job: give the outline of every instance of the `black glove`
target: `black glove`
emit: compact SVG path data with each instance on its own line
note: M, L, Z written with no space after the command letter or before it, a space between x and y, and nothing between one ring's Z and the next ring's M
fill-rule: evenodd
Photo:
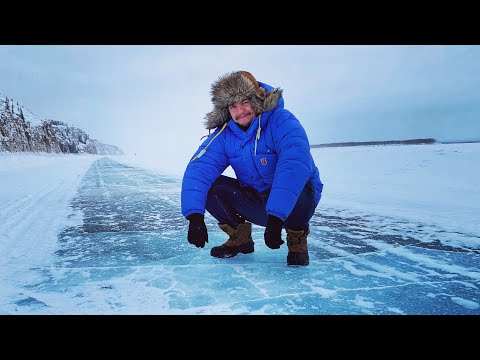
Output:
M190 221L188 232L188 242L194 245L198 248L198 247L202 248L205 246L205 242L208 242L208 234L206 226L204 220L204 215L199 213L193 213L186 218Z
M281 234L283 225L283 221L277 217L269 214L266 229L264 235L265 243L269 248L274 249L278 249L285 242L281 238Z

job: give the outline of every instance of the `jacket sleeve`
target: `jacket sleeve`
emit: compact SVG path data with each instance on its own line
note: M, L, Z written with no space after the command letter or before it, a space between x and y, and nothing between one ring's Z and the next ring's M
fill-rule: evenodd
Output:
M193 213L205 214L205 206L207 194L213 183L222 173L228 167L228 160L225 154L224 147L224 133L217 137L208 147L205 153L197 159L193 160L207 145L220 130L218 128L214 133L210 135L198 149L188 164L183 177L181 196L181 208L182 214L186 217Z
M274 215L284 221L291 213L304 187L312 172L312 165L309 142L305 130L298 120L287 110L283 110L275 119L274 118L272 132L278 157L278 161L274 176L272 187L266 208L268 214Z

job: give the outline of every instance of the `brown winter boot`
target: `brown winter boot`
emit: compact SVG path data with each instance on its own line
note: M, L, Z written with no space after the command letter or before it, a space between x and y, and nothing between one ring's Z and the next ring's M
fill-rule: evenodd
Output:
M219 224L220 228L229 235L229 239L223 244L219 246L213 247L211 250L211 256L219 258L226 258L233 257L240 253L246 254L254 252L254 243L251 235L252 227L251 223L246 222L238 225L237 229L235 229L230 226L226 224Z
M306 231L302 230L297 231L289 229L287 229L287 245L289 251L287 257L287 265L301 265L305 266L309 264L309 259L307 242L307 238L310 232L309 228Z

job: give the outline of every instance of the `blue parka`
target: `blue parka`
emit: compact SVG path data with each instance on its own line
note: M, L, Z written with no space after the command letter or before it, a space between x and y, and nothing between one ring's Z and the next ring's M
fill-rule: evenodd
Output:
M181 202L182 214L186 217L193 213L199 213L204 214L207 194L213 183L229 165L232 166L241 187L249 186L261 192L271 189L266 208L267 213L275 216L285 221L293 209L299 196L308 180L311 180L315 189L315 205L318 204L323 187L318 170L311 155L309 143L305 130L293 114L284 108L284 99L280 97L277 106L272 110L265 112L254 118L247 131L242 130L231 118L223 127L218 127L201 145L187 166L182 183ZM258 82L266 91L271 91L272 87L266 84Z

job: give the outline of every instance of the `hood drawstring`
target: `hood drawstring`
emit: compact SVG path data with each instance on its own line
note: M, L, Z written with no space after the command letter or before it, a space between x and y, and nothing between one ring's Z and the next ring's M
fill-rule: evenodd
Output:
M208 129L208 135L205 135L200 138L200 141L204 139L204 138L208 138L211 134L211 129Z
M224 123L223 127L221 129L210 141L205 147L205 148L200 151L191 161L193 161L201 157L206 151L208 147L214 141L216 137L218 137L225 128L226 128L227 124L228 123Z
M205 148L200 151L191 161L193 161L199 158L204 155L207 149L214 140L223 132L227 125L227 121L222 127L220 131L215 135L205 147ZM256 156L257 142L260 138L261 128L260 123L261 119L261 115L259 115L258 120L258 127L255 138L255 144L254 153Z
M258 118L258 127L255 139L255 144L254 153L256 157L257 141L258 139L259 141L261 130L260 122L261 120L261 113Z

